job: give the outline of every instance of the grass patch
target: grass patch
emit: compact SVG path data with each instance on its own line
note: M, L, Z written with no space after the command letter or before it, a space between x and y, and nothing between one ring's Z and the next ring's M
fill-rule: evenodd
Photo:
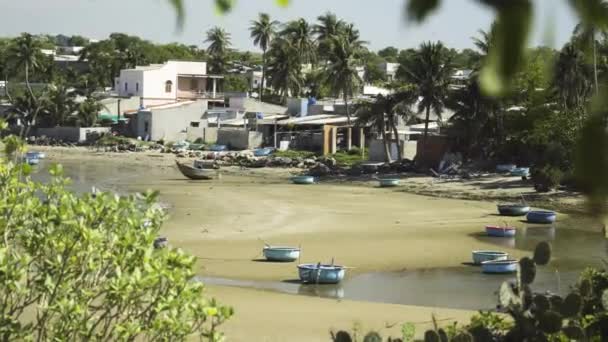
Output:
M307 151L293 150L288 150L284 151L276 150L273 155L277 157L282 157L294 159L297 158L304 158L302 159L310 158L315 156L314 152Z
M137 144L138 142L137 140L121 136L114 136L110 134L106 134L99 138L96 142L96 144L100 146L114 146L126 144L133 144L133 143Z
M350 167L354 165L358 164L366 160L367 154L367 150L363 150L363 158L362 156L362 152L359 148L355 147L348 151L340 151L332 155L333 158L336 159L338 165L344 167Z

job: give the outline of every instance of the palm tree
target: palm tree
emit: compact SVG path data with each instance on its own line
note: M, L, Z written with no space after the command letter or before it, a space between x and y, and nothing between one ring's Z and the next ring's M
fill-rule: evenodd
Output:
M301 71L300 55L296 47L289 41L285 39L275 39L269 52L269 61L268 66L269 70L270 82L273 88L277 90L281 95L285 104L290 91L293 94L299 94L301 90L303 82Z
M210 55L211 59L214 61L212 70L217 73L222 72L225 66L226 58L225 58L230 48L231 44L231 39L230 34L223 29L219 27L215 27L207 31L206 35L207 35L205 42L209 44L207 51Z
M580 47L588 47L590 43L592 49L593 67L593 71L595 91L596 95L599 93L598 77L597 62L597 35L602 31L598 27L582 23L579 23L575 28L573 34L573 38L576 44ZM601 6L608 6L606 3L602 3Z
M215 27L207 31L206 35L207 35L205 42L210 44L207 48L207 53L214 55L225 55L228 51L231 45L231 35L222 28L218 27Z
M479 30L478 32L480 37L472 37L473 43L477 48L480 54L475 56L473 60L475 63L475 69L477 70L481 69L483 61L489 54L492 47L495 43L497 28L497 23L493 22L489 30L487 31Z
M286 27L280 33L283 38L291 41L292 45L297 49L300 60L300 63L312 63L316 60L315 45L312 36L312 28L305 19L301 18L300 19L287 23Z
M67 89L67 88L64 84L50 85L49 89L42 100L43 105L42 112L43 115L47 124L51 126L58 126L64 124L67 120L74 112L76 108L75 98L75 94Z
M415 86L417 95L421 98L418 105L418 110L420 113L425 111L425 126L422 144L426 145L428 134L428 126L430 119L430 113L432 109L439 118L443 110L448 93L448 88L453 69L450 56L446 53L446 49L441 42L434 43L428 42L422 44L413 57L404 67L406 80L410 83Z
M40 66L43 56L41 52L41 46L39 41L29 33L22 33L19 37L14 39L13 43L9 49L7 59L15 68L22 68L23 66L26 86L31 96L34 97L29 80L30 74L31 71L36 69Z
M387 128L386 117L386 108L383 102L376 99L376 101L368 101L360 103L359 104L356 111L356 125L361 127L370 126L378 131L383 142L386 162L391 163L392 161L388 138L386 132Z
M556 64L555 76L553 82L553 87L555 88L559 101L566 110L582 110L592 92L592 85L593 71L590 66L586 63L584 55L577 47L570 43L565 45L559 54Z
M347 37L341 36L337 36L331 39L331 50L329 51L328 62L326 69L326 82L330 87L336 96L343 95L348 123L350 125L351 118L348 103L348 98L356 94L359 90L362 81L358 73L357 67L360 63L359 57L360 49L357 45L352 43Z
M328 45L333 38L341 34L343 31L345 24L342 20L338 19L335 14L330 12L326 12L325 14L320 16L317 18L318 24L314 25L313 31L316 36L317 41L319 46L319 53L322 57L327 58L329 51L330 47Z
M87 97L83 102L79 104L77 111L77 118L80 126L85 127L91 127L95 125L97 121L99 112L106 107L94 97Z
M269 15L266 13L260 13L258 21L252 21L250 29L251 37L254 41L254 45L259 46L262 50L262 77L259 95L261 101L263 94L264 87L266 76L266 53L270 45L276 34L276 28L280 23L277 21L271 20Z

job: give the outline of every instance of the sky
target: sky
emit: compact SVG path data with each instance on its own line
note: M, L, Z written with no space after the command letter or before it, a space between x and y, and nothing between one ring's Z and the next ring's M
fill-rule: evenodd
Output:
M77 34L96 39L103 39L113 32L121 32L136 35L155 42L178 42L190 45L204 46L204 33L213 26L221 26L231 33L233 46L242 50L255 50L248 33L250 21L256 18L259 12L267 12L276 20L283 22L301 17L313 22L321 14L330 10L346 21L353 22L360 31L362 39L369 42L368 47L374 51L388 46L394 46L400 49L416 47L423 41L440 40L450 47L459 49L472 47L471 37L475 36L479 29L487 29L492 21L493 13L473 0L444 0L441 9L420 26L404 19L403 9L405 0L291 0L291 5L286 8L277 7L274 0L237 0L235 9L227 15L218 15L215 11L212 0L185 0L187 12L185 24L181 30L176 29L176 16L167 0L0 0L0 36L15 36L22 32L72 35ZM535 0L535 29L530 45L545 45L559 48L568 40L576 23L576 19L568 6L566 0Z

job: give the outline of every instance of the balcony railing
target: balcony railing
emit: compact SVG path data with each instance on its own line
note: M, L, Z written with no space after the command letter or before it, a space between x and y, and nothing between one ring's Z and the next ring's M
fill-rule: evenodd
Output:
M177 97L179 98L192 99L204 99L223 100L225 95L221 92L214 92L216 93L205 91L178 91L177 93Z

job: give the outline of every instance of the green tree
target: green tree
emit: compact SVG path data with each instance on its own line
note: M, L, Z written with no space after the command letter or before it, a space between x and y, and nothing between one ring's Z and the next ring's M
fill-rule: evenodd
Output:
M226 68L226 57L231 46L231 38L230 34L220 27L215 27L207 31L205 43L210 43L206 50L210 56L209 62L211 71L215 73L223 73Z
M250 89L250 85L246 77L239 75L227 75L224 79L224 88L226 91L241 92L248 92Z
M319 56L327 60L331 47L331 40L335 37L343 33L345 26L345 22L337 18L337 16L333 13L327 12L317 18L318 23L314 25L313 32L316 36L319 52Z
M77 110L77 122L78 126L85 127L92 127L96 125L99 115L99 114L105 107L97 98L90 96L78 105Z
M202 284L194 280L195 258L175 248L155 249L153 245L165 215L155 205L155 195L121 197L108 193L77 195L66 190L67 180L60 177L61 169L58 165L51 168L52 180L45 184L35 183L27 175L27 168L20 164L9 163L4 157L0 165L0 189L5 195L0 198L0 233L3 237L0 242L0 265L2 284L0 288L0 319L2 323L2 340L96 340L149 340L180 341L194 338L218 342L222 337L217 327L232 315L232 310L204 297ZM14 151L19 144L9 144Z
M573 34L574 37L573 42L578 45L581 49L585 49L586 47L590 47L592 51L593 76L595 93L599 94L598 73L597 42L597 37L599 33L606 32L605 26L590 25L582 22L575 27ZM600 6L604 8L601 9L608 12L608 4L601 2Z
M269 15L265 13L260 13L257 21L252 21L250 29L251 38L254 40L254 45L259 46L262 50L262 81L261 79L259 94L260 98L262 100L266 77L266 69L267 65L266 54L269 47L276 34L276 29L280 22L273 20L271 20Z
M557 94L558 100L565 110L582 111L591 95L592 89L593 70L586 62L584 55L574 44L566 44L559 54L555 68L553 86Z
M291 44L297 49L299 58L301 64L306 63L313 63L316 59L316 47L312 37L313 32L311 27L305 19L301 18L294 21L288 22L285 28L280 33L281 37L286 40L290 40Z
M436 115L440 117L444 108L448 93L448 89L453 70L450 58L447 54L445 48L441 42L434 43L428 42L422 44L413 57L403 68L406 81L415 86L415 91L421 98L418 107L419 112L425 112L425 126L422 143L424 147L426 143L428 134L428 126L430 119L430 113L432 109Z
M25 82L28 91L33 97L33 92L30 83L30 73L40 67L41 61L43 57L40 46L42 45L35 37L27 33L22 33L19 37L14 39L9 49L7 58L9 63L15 68L23 68L24 72Z
M399 55L399 50L392 46L390 46L385 48L378 51L378 55L383 58L388 62L394 63L397 62L397 59Z
M289 93L296 95L301 92L303 81L301 70L300 55L297 47L293 45L291 41L279 38L273 42L269 54L269 64L270 84L282 97L283 103L286 103Z
M42 98L41 120L45 125L52 126L59 126L64 125L77 108L75 101L76 94L68 89L66 85L61 83L54 85L50 85L48 90Z
M360 48L357 42L352 42L346 35L338 36L332 38L330 43L331 49L329 52L328 61L326 68L326 81L330 86L336 96L342 95L344 101L348 123L350 126L351 118L348 100L360 91L362 81L359 76L357 68L360 64L359 56Z

